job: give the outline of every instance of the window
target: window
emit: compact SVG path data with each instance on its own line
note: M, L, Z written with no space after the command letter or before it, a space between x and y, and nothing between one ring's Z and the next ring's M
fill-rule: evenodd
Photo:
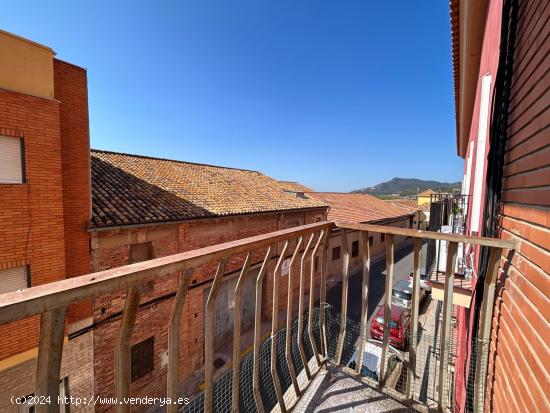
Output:
M369 246L370 246L372 247L374 242L373 241L373 236L369 236Z
M285 276L289 274L290 259L288 258L284 260L283 260L281 268L281 276Z
M28 266L21 266L12 268L0 270L0 294L20 290L18 289L26 288L30 287L30 283L29 270Z
M359 254L359 241L353 241L352 244L352 257L357 257Z
M332 250L332 260L334 261L339 259L340 257L340 246L336 247L335 246Z
M319 268L319 258L317 255L314 259L314 271L317 272Z
M385 233L381 233L381 239L380 237L381 242L384 242L385 240Z
M25 182L24 165L24 152L23 139L19 138L8 137L0 136L0 183L9 184L19 184Z
M154 370L154 336L153 336L131 347L131 380L132 382Z
M143 243L139 243L130 245L129 250L129 264L135 263L148 260L153 258L152 250L152 246L151 242L145 242Z

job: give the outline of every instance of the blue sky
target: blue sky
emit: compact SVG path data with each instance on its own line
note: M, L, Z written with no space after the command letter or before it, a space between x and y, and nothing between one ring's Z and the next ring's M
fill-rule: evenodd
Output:
M60 58L88 68L91 145L96 148L258 170L278 179L296 180L321 191L346 191L375 184L396 177L458 181L462 175L462 161L456 156L450 35L448 1L264 1L260 0L132 1L17 1L3 2L0 27L52 47Z

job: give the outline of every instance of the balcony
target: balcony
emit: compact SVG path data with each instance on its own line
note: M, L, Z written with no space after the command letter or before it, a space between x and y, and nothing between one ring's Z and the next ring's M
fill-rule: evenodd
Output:
M0 296L0 325L41 314L35 396L50 396L54 403L35 406L37 412L58 412L57 400L66 313L69 304L95 296L121 290L127 292L116 348L114 394L119 401L130 397L131 367L130 345L143 287L156 276L181 273L169 325L160 327L168 329L168 350L166 396L175 402L164 407L169 413L202 411L209 412L249 411L268 412L308 411L337 411L359 406L369 411L453 411L453 367L456 344L452 326L456 259L460 242L489 248L490 273L486 274L481 325L476 354L475 387L471 396L473 411L483 411L488 347L495 281L503 249L515 249L511 241L364 224L321 222L234 241L22 290ZM205 306L203 391L192 398L188 404L177 404L180 385L180 320L194 268L213 263L218 265ZM231 362L225 370L215 371L214 336L215 310L214 305L228 261L238 256L244 258L235 290L234 319ZM411 245L413 281L412 285L409 328L404 330L403 351L394 349L392 297L396 267L394 242L397 237L408 238ZM423 240L442 240L448 243L442 296L437 304L422 302L421 275ZM242 351L243 284L253 260L260 253L263 261L255 282L255 310L251 352ZM339 299L327 299L328 284L329 234L340 236L343 256L342 273L330 295ZM370 338L368 309L377 305L369 302L369 291L376 281L383 286L380 341ZM294 279L299 283L299 299L296 304L289 293L284 319L280 316L279 277L286 258L288 262L289 287ZM384 233L386 246L384 275L371 271L369 233ZM273 274L271 314L267 317L270 327L266 338L264 331L266 315L262 313L266 274ZM348 240L349 232L359 232L361 265L356 271L350 268L350 251ZM131 404L120 403L110 407L113 411L130 412ZM317 255L321 257L321 272L314 272L312 262Z

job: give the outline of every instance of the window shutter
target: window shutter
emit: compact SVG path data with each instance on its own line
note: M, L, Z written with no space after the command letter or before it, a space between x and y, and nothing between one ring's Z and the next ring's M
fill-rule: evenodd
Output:
M0 136L0 183L23 183L23 172L22 141L20 138L16 138Z
M15 291L19 289L28 287L27 276L27 269L24 265L20 267L10 268L8 269L0 270L0 294Z

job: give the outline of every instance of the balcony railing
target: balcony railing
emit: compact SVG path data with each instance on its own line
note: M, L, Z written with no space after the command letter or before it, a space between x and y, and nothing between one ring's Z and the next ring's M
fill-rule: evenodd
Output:
M229 394L231 411L239 411L243 382L241 378L241 320L243 309L242 287L250 268L252 254L263 253L263 262L256 279L254 338L252 357L252 387L254 406L259 413L267 410L262 396L261 369L268 365L276 397L275 410L285 412L294 407L323 365L331 364L357 377L361 371L363 357L358 357L353 371L346 366L348 361L342 358L346 339L350 259L348 240L350 231L358 231L360 235L360 252L362 259L361 306L358 345L360 355L365 347L368 334L367 317L370 266L369 233L385 233L386 267L384 302L384 330L380 371L377 384L367 377L360 379L412 407L421 408L426 404L416 399L413 390L416 373L422 239L448 240L448 248L439 343L438 408L445 411L451 408L448 364L455 262L459 242L490 247L490 273L486 275L479 345L484 347L477 352L477 366L486 366L495 281L503 248L514 249L513 242L501 240L364 224L321 222L229 242L30 288L0 295L0 325L36 315L41 314L35 396L50 396L54 403L36 406L37 412L57 412L61 358L63 348L65 319L69 304L96 296L122 290L128 291L115 350L115 394L119 401L130 396L131 366L130 344L139 306L142 287L158 276L180 273L181 277L168 327L168 359L166 396L177 400L179 379L180 318L194 269L205 264L218 263L217 269L205 307L204 334L204 395L202 408L208 413L215 410L214 360L214 303L223 279L226 264L231 257L240 254L246 255L235 289L233 356ZM413 243L413 282L410 341L404 394L397 395L386 387L390 337L391 300L394 269L394 237L412 237ZM341 305L337 335L327 332L327 291L328 251L330 235L338 231L343 253ZM270 354L269 362L259 363L262 347L262 290L269 263L274 256ZM286 256L290 257L286 324L282 329L279 320L279 275ZM476 373L476 407L483 406L485 368L477 368ZM293 288L295 276L299 284L298 317L293 319ZM290 385L282 386L280 364L287 365ZM313 259L320 254L322 258L320 277L314 270ZM286 330L284 341L284 361L278 338L282 330ZM120 412L130 412L130 405L120 404L115 407ZM170 413L176 413L182 406L171 404L166 407ZM298 325L296 340L291 333L296 320ZM308 260L310 272L308 287L305 272ZM319 296L318 310L314 301ZM328 349L335 344L335 352ZM306 291L310 299L305 302Z

